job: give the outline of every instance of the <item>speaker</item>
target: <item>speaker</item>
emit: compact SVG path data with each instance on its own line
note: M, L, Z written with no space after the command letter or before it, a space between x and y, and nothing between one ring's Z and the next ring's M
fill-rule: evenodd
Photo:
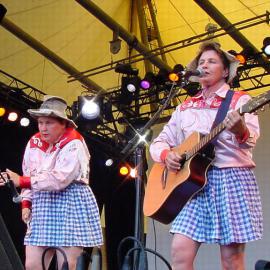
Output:
M19 256L13 243L6 227L3 219L1 213L0 214L0 270L23 270L24 268L21 261Z

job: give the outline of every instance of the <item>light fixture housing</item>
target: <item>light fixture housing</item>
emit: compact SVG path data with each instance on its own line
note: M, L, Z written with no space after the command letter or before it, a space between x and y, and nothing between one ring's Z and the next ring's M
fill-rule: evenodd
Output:
M264 54L268 57L270 57L270 37L266 37L263 41L263 45L262 50Z

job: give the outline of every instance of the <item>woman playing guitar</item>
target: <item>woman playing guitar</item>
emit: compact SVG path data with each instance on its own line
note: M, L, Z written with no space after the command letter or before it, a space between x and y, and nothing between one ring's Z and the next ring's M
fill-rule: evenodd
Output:
M207 182L202 189L192 196L173 220L170 233L174 234L171 248L172 264L174 270L192 270L195 257L199 248L202 243L217 243L220 247L221 261L223 269L238 270L244 270L244 249L247 242L260 239L262 235L262 212L260 196L253 170L255 164L252 158L252 151L259 136L259 127L257 115L247 113L243 115L237 110L250 100L250 96L243 92L235 91L232 97L227 115L223 121L225 128L217 137L215 144L215 156L205 172ZM199 81L201 86L201 91L195 96L190 98L177 107L171 118L158 136L152 143L150 147L151 156L156 163L164 164L168 173L177 173L184 169L186 155L180 155L178 151L173 150L195 132L205 135L210 132L218 110L230 87L229 83L233 80L236 74L238 62L233 56L221 49L219 44L211 42L201 44L199 52L193 61L188 65L188 69L193 70L199 69L204 70L201 77L191 77L190 80ZM200 168L200 163L193 167L196 176L196 170Z

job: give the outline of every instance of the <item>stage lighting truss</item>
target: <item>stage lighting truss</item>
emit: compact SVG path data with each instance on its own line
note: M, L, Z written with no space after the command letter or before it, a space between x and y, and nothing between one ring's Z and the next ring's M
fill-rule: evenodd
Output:
M198 44L204 41L210 40L214 40L226 35L235 31L241 31L250 27L265 23L269 24L269 11L264 12L266 13L232 24L230 28L218 28L213 32L209 36L209 30L204 33L194 36L160 47L155 48L149 51L150 52L157 56L163 53L167 53L184 48ZM109 63L93 68L83 71L78 74L68 76L69 79L68 82L76 81L78 76L80 77L88 77L92 76L115 69L115 70L124 63L127 62L132 64L146 60L147 60L147 56L144 56L140 54L135 54L126 58L115 61L114 62L110 61ZM132 69L128 68L127 70L129 71Z

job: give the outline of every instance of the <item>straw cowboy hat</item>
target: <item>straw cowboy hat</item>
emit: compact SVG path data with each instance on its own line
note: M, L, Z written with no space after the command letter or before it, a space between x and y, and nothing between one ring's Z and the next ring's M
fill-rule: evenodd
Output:
M239 64L239 61L231 54L221 49L221 47L219 43L211 41L206 41L201 44L199 48L199 52L198 52L196 57L187 65L187 68L191 70L195 70L197 69L199 57L200 57L203 51L207 48L211 49L211 48L224 54L224 55L227 59L229 62L229 74L227 78L227 83L233 82L232 81L234 77L235 77L237 73L237 69ZM189 78L190 81L197 82L199 81L199 78L194 76L193 76Z
M66 113L67 105L66 101L63 99L59 97L46 95L39 109L28 109L28 113L35 119L42 116L59 118L67 121L69 127L72 127L77 128L76 124L70 119L68 118Z

